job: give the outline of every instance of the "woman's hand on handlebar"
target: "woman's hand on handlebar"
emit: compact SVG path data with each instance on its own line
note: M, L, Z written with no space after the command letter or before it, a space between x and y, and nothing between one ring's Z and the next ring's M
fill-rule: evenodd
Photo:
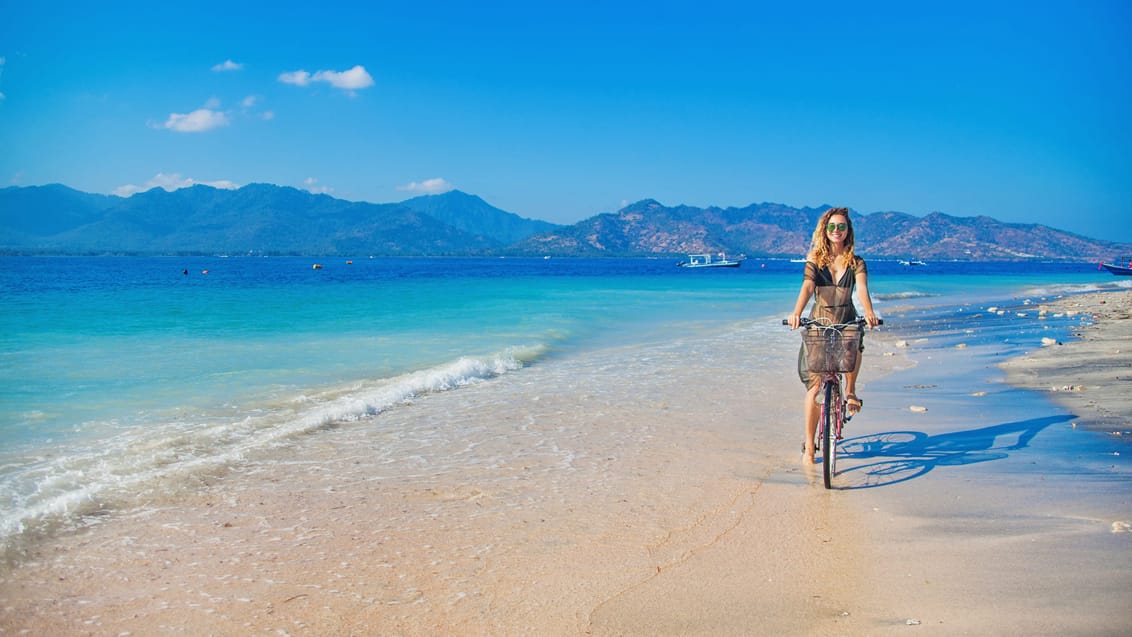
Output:
M801 324L801 319L800 315L793 314L783 321L783 323L790 326L791 330L797 329Z

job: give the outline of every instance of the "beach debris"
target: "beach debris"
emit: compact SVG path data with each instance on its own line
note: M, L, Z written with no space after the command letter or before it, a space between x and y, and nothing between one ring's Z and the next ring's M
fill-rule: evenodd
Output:
M963 349L967 348L967 344L965 343L960 343L955 346L956 349Z
M910 618L906 620L905 624L909 626L912 626L921 625L921 621L917 619L911 618Z
M1055 339L1048 337L1044 337L1041 339L1042 347L1046 347L1054 345L1061 345L1061 343Z
M1051 391L1084 391L1085 387L1082 385L1064 385L1060 387L1051 387Z
M928 408L924 406L913 405L909 407L911 412L918 413L926 413L928 410Z
M907 348L909 343L905 340L898 340L894 345L898 348Z
M1124 521L1114 521L1111 526L1111 532L1114 533L1132 532L1132 523Z

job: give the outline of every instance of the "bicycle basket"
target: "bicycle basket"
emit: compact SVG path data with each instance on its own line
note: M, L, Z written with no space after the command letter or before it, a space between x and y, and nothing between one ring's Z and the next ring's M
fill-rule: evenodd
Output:
M855 369L860 348L861 331L854 327L840 329L815 327L808 329L803 333L808 371L818 373L847 372Z

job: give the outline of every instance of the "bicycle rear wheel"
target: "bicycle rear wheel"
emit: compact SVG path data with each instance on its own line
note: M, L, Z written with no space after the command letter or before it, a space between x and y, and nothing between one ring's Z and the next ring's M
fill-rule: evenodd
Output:
M822 438L823 474L825 487L831 490L836 470L836 452L839 415L841 411L841 394L837 382L826 382L824 389L824 403L822 409Z

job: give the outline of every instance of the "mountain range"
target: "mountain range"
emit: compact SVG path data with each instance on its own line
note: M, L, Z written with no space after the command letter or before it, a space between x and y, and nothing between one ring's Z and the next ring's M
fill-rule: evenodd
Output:
M650 198L567 226L527 218L495 208L477 196L455 191L383 204L352 202L306 191L267 184L252 184L232 190L199 185L172 191L157 188L127 197L86 193L58 184L0 189L0 254L223 254L351 256L369 255L666 256L709 252L774 257L799 257L806 252L815 223L827 206L797 208L775 203L754 204L741 208L666 206ZM978 260L1106 260L1118 253L1132 253L1132 245L1092 239L1041 225L1004 223L988 217L957 217L939 213L919 217L899 212L852 213L860 254L869 257Z

